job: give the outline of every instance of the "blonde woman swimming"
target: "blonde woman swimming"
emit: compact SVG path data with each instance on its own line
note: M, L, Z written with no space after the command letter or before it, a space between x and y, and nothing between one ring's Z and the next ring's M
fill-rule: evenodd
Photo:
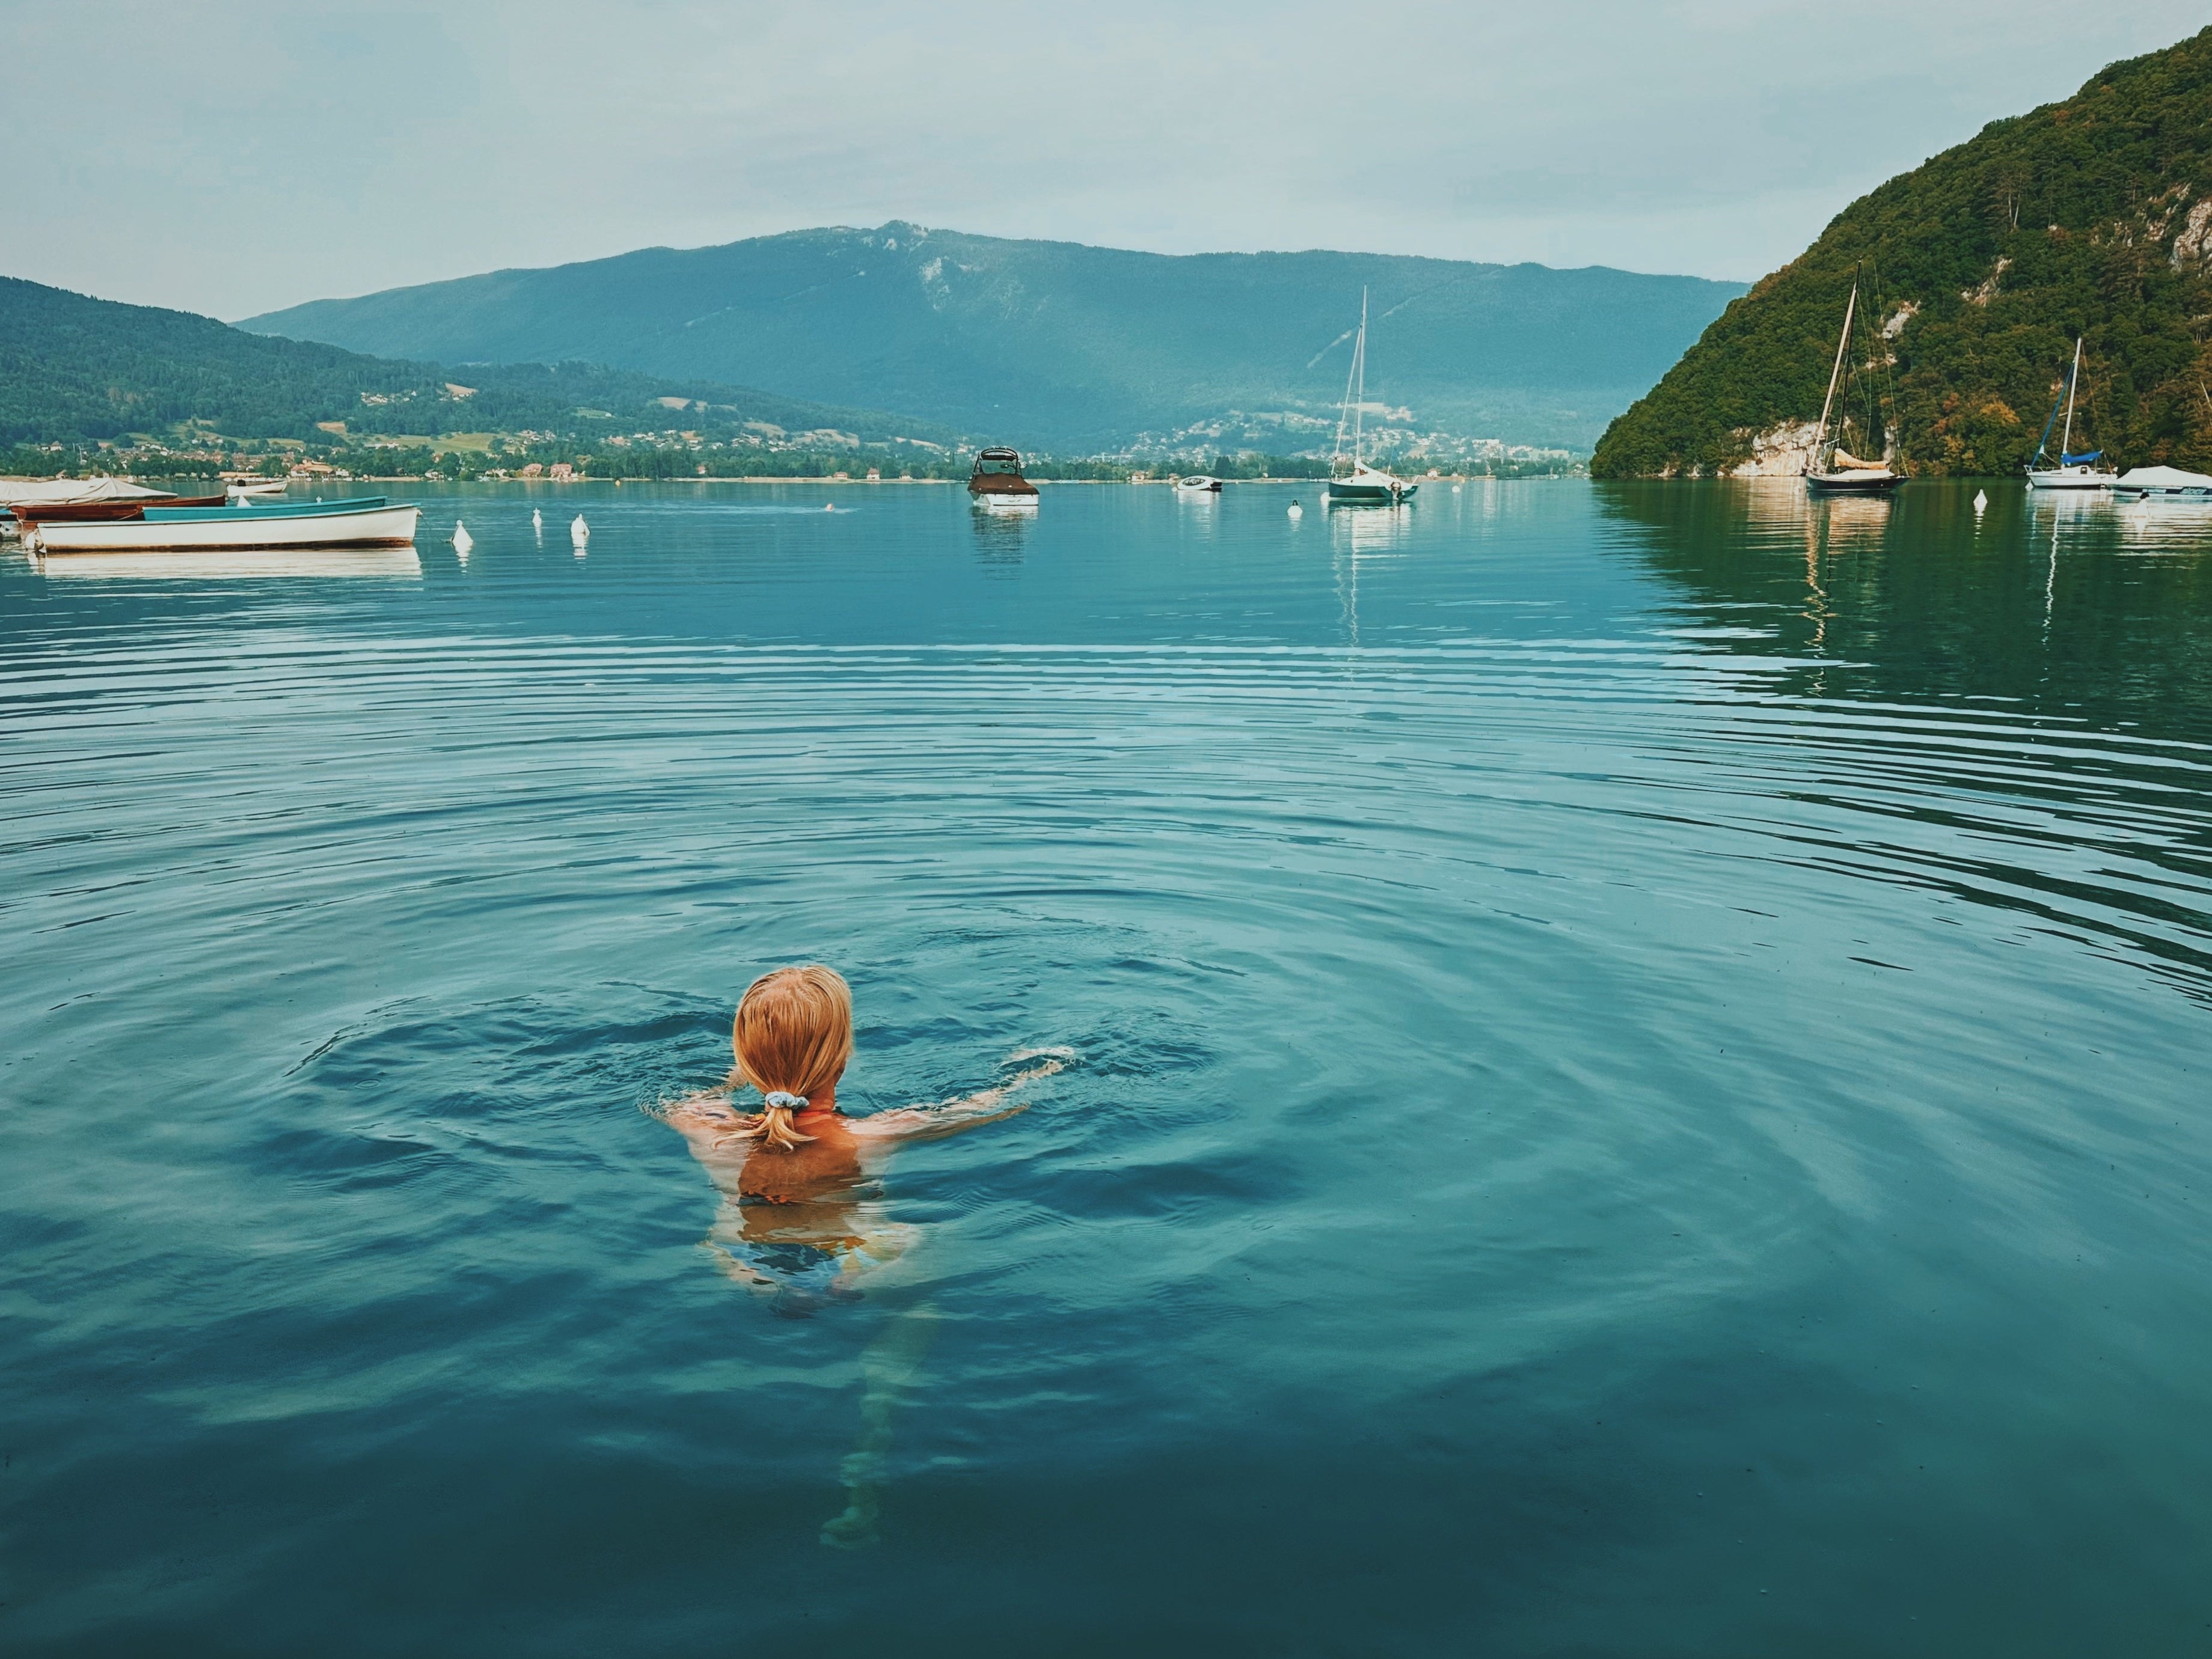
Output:
M1036 1062L997 1087L952 1101L848 1117L837 1109L836 1088L854 1051L852 998L846 980L825 966L781 967L755 979L738 1002L733 1026L734 1083L758 1089L765 1099L758 1114L740 1113L720 1093L697 1095L665 1110L665 1119L681 1133L723 1196L721 1209L706 1242L732 1279L775 1299L779 1311L803 1313L826 1297L856 1295L858 1281L905 1251L912 1231L882 1219L871 1183L893 1145L903 1141L944 1137L1017 1115L1028 1103L1006 1103L1012 1089L1064 1069L1065 1054L1033 1050L1011 1056L1009 1063Z

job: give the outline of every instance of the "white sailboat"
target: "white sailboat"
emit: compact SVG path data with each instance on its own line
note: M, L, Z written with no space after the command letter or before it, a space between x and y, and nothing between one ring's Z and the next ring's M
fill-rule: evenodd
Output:
M2117 475L2112 469L2094 466L2103 455L2102 448L2079 455L2068 454L2082 350L2082 340L2077 336L2076 349L2067 381L2064 397L2065 421L2057 467L2037 465L2051 459L2046 445L2051 428L2059 412L2056 401L2037 449L2028 465L2027 476L2032 489L2105 489L2113 484Z
M1332 462L1332 476L1323 486L1323 505L1397 505L1413 497L1419 486L1364 463L1363 453L1364 352L1368 315L1368 293L1363 288L1361 314ZM1346 463L1343 450L1348 425L1352 446L1348 472L1340 478L1337 475Z
M1841 448L1841 427L1832 438L1830 427L1855 318L1858 281L1855 275L1814 447L1807 460L1806 483L1809 493L1874 494L1888 493L1903 481L1903 476L1882 461L1864 461Z

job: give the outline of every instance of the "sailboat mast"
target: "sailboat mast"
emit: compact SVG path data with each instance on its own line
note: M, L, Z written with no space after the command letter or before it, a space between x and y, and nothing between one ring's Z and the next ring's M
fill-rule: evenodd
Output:
M1354 475L1357 476L1360 465L1364 395L1364 349L1368 316L1368 289L1363 286L1362 313L1355 354L1358 394L1354 407Z
M2065 464L2065 457L2070 446L2070 431L2082 344L2082 339L2077 336L2077 345L2072 368L2069 373L2066 420L2059 459L2062 469Z
M1855 275L1842 332L1824 405L1814 455L1816 462L1826 449L1829 419L1850 336L1856 306L1856 278Z
M1354 383L1358 367L1358 348L1355 342L1355 348L1348 363L1346 382L1340 412L1340 420L1332 451L1332 478L1342 456L1343 444L1350 421Z

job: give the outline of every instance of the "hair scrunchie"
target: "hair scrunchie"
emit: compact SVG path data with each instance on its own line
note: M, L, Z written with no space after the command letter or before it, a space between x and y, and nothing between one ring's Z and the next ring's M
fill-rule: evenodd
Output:
M809 1099L784 1091L779 1090L766 1094L765 1105L771 1109L799 1110L807 1107L810 1104Z

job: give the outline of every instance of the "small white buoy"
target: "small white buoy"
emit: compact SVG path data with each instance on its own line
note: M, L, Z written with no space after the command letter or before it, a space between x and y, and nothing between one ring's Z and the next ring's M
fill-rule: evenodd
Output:
M1451 493L1462 493L1462 484L1455 482L1452 487Z
M590 531L584 517L579 512L570 525L570 536L572 543L580 550L589 540Z
M457 520L452 537L452 544L461 558L465 559L474 545L472 537L461 522Z
M835 512L834 503L824 503L824 512Z
M1287 509L1287 516L1294 520L1303 518L1304 512L1303 506L1294 498Z
M1989 502L1985 492L1978 491L1973 501L1973 508L1978 516L1984 512Z
M532 516L532 523L534 532L542 536L543 529L543 518L542 511L534 508Z

